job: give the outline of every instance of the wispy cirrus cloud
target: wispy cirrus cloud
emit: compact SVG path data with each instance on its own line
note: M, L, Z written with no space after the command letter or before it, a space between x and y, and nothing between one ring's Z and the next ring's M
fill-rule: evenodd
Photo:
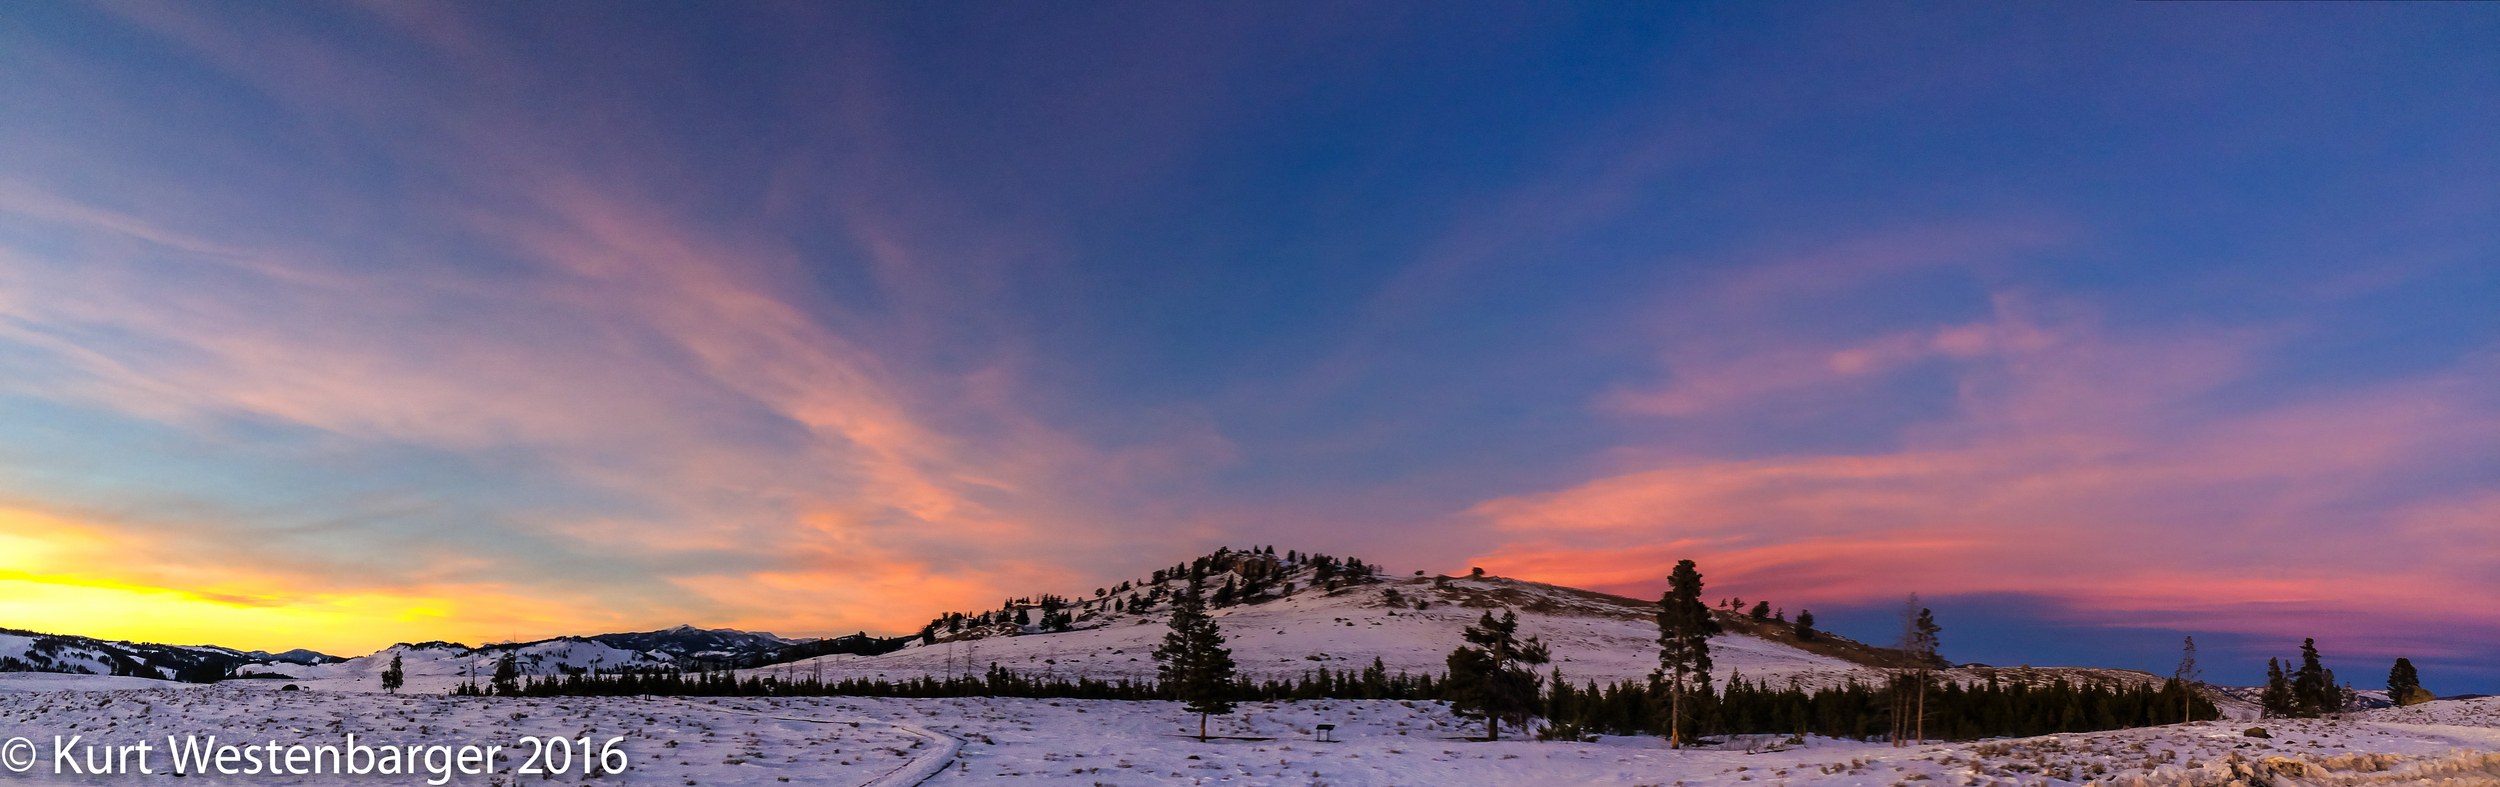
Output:
M929 400L915 386L949 384L895 373L784 295L762 252L715 243L646 209L575 189L543 192L548 220L483 222L478 229L533 265L523 276L454 277L327 269L309 276L231 273L172 289L150 285L199 262L198 251L99 211L57 211L44 218L98 250L124 238L147 248L80 255L74 265L17 251L0 255L0 268L24 289L65 296L8 305L9 337L45 373L12 379L13 392L199 429L242 418L364 441L475 456L515 455L514 467L604 504L499 511L386 570L347 576L317 567L337 556L295 553L303 579L286 579L289 538L240 521L159 523L153 536L192 543L108 560L73 561L94 577L235 551L210 544L253 537L263 582L340 590L410 588L432 573L563 593L630 586L673 612L814 630L906 627L932 603L968 604L1069 575L1044 556L1116 534L1049 532L1093 495L1169 469L1157 460L1188 459L1161 444L1140 447L1142 463L1090 446L1000 408L977 449L928 425L943 407L1010 407L975 378L955 381L963 390ZM1061 485L1079 467L1092 482Z
M1125 444L1103 447L1025 413L1025 350L1005 320L958 329L992 308L1018 252L1008 240L931 236L950 199L897 173L771 196L764 216L725 218L673 195L664 118L600 97L568 96L579 112L550 116L528 104L546 85L503 40L452 20L388 13L371 50L283 25L249 29L165 7L119 7L143 28L176 41L295 117L362 131L343 146L427 181L382 209L363 185L322 180L278 164L254 175L310 188L224 203L171 177L139 189L106 168L75 184L21 180L0 195L0 350L11 362L0 392L101 420L137 421L175 441L248 431L302 487L293 497L230 482L146 483L76 495L19 481L0 492L134 548L57 555L51 592L163 592L203 599L251 592L309 608L331 597L478 599L423 633L469 624L473 635L552 634L687 622L815 632L908 630L932 612L1075 582L1115 544L1202 538L1114 509L1227 453L1223 438L1187 419L1141 428ZM378 635L343 614L262 636L329 643ZM860 260L865 291L827 293L825 256ZM232 453L190 444L160 472L197 476ZM878 144L878 106L827 109L864 144ZM538 600L531 615L483 608L493 598ZM292 224L349 230L288 233L268 223L279 214ZM428 31L413 48L390 37L411 25ZM72 454L29 446L30 463ZM394 66L445 57L441 71ZM844 96L874 102L881 91L864 87Z

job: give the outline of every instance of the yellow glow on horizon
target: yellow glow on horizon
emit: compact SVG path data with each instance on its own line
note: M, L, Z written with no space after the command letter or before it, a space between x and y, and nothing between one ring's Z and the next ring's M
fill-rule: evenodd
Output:
M317 609L300 606L256 606L219 601L182 591L72 578L37 577L10 571L0 575L0 617L12 628L106 639L184 645L210 644L245 650L310 648L335 655L359 656L391 643L376 640L457 639L468 627L441 615L442 600L369 595L323 598Z
M343 586L263 568L221 565L164 545L112 523L0 505L0 628L165 645L206 645L277 652L303 647L343 657L363 656L398 642L441 640L471 644L660 629L679 624L771 631L784 636L827 636L856 631L903 634L927 619L921 608L963 608L1003 592L990 583L932 572L923 564L894 562L866 572L850 565L814 570L690 576L670 579L685 595L721 604L722 610L651 604L623 610L595 594L554 592L491 582Z
M482 622L455 614L466 610L490 627L515 627L524 617L498 613L524 606L482 587L410 592L300 593L265 577L218 574L201 578L195 570L175 569L185 587L170 587L147 566L142 552L97 528L44 512L0 507L0 626L46 633L175 645L209 644L238 649L280 651L303 647L342 656L364 655L399 641L450 640L475 642Z

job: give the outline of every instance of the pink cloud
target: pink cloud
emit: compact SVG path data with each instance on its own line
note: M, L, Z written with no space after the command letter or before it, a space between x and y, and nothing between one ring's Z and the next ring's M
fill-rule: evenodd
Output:
M0 209L47 223L79 239L62 258L0 258L0 279L56 298L0 302L0 338L44 353L55 374L6 380L13 391L195 428L237 415L293 424L357 439L461 451L528 450L568 478L637 503L637 515L516 514L525 535L666 566L668 555L717 551L738 555L731 568L670 574L679 608L736 616L780 602L754 575L853 587L918 588L910 605L864 596L810 610L826 630L898 625L936 605L963 607L1062 583L1112 543L1178 543L1199 537L1112 517L1113 502L1229 456L1229 446L1202 422L1156 414L1156 436L1120 447L1094 446L1026 414L1019 347L1004 341L972 372L942 372L896 363L969 322L998 319L981 299L1002 289L1012 265L1048 259L1049 237L963 216L949 197L914 181L894 147L871 42L856 41L824 118L826 161L792 161L783 168L837 170L835 195L773 194L774 210L832 206L803 220L848 228L891 308L873 319L817 301L792 249L754 240L785 235L686 215L669 195L677 183L630 106L571 106L600 125L568 128L523 99L534 89L525 47L454 15L378 3L327 22L379 21L417 37L418 48L361 51L298 27L238 25L171 7L117 4L109 8L305 116L351 127L402 164L454 183L450 198L387 208L517 259L519 270L486 271L428 248L383 262L252 241L254 227L218 226L224 204L163 189L120 189L131 203L110 211L40 187L0 191ZM426 572L415 565L353 577L304 563L262 568L319 581L389 585ZM213 523L114 524L212 542ZM331 204L351 206L288 221L353 220L358 194L340 192ZM201 263L239 269L245 275L185 275ZM800 435L759 441L754 432L794 425ZM392 56L426 60L422 69L388 68Z
M2258 607L2336 612L2500 609L2487 568L2500 554L2489 533L2490 493L2406 489L2406 478L2488 458L2500 434L2486 391L2500 388L2492 369L2472 366L2357 391L2272 402L2216 414L2209 400L2250 373L2278 335L2260 331L2120 332L2075 308L2043 310L2024 298L2000 297L1995 321L1886 335L1845 348L1848 364L1817 365L1836 351L1806 344L1686 369L1670 388L1608 400L1622 413L1700 418L1729 417L1769 391L1784 391L1826 407L1864 406L1857 379L1926 361L1943 365L1961 384L1954 415L1906 427L1893 450L1844 455L1793 455L1747 461L1675 459L1553 492L1485 500L1469 512L1507 540L1475 561L1497 571L1650 595L1676 559L1697 558L1716 584L1799 603L1859 602L1900 595L2016 592L2056 596L2092 613L2139 612L2214 630L2291 633L2287 615L2249 613ZM2404 614L2346 615L2339 625L2386 626Z
M1107 449L1050 428L1022 410L1013 361L944 377L892 365L831 326L839 311L805 299L790 252L689 222L657 204L540 171L476 184L524 211L444 211L528 267L481 274L436 259L379 267L302 251L202 241L138 218L27 190L1 206L79 239L64 259L0 254L0 279L52 298L0 300L0 339L42 353L53 373L9 379L8 390L193 428L238 416L295 424L357 440L465 451L525 450L576 483L634 502L637 514L517 513L517 535L648 573L637 626L698 619L803 631L908 630L933 609L973 608L1038 587L1071 587L1090 566L1064 558L1116 554L1105 546L1201 538L1106 515L1123 496L1229 456L1228 444L1198 422L1175 421L1163 439ZM444 587L452 576L509 578L497 592L564 598L585 590L576 579L535 577L510 565L408 560L367 572L344 572L314 556L220 547L236 523L97 519L100 527L150 535L163 547L87 571L181 588L255 586L268 593ZM589 626L600 604L563 603L559 617ZM732 555L720 568L679 568L678 555ZM893 266L918 264L898 234L882 252ZM952 418L981 424L977 446L939 424ZM757 428L796 430L778 439L752 439Z

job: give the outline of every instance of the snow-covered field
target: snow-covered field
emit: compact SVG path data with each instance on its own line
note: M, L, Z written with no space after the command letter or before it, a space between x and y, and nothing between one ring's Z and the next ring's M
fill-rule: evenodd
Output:
M2500 728L2500 697L2480 697L2471 699L2444 700L2403 707L2388 707L2352 714L2351 718L2379 722Z
M2461 700L2355 714L2346 720L2264 721L2271 738L2246 737L2244 722L2221 722L2040 738L1906 747L1824 739L1793 743L1770 737L1675 752L1648 738L1609 738L1593 742L1469 741L1482 730L1431 702L1341 701L1245 703L1236 715L1216 717L1209 731L1228 739L1196 741L1196 719L1172 703L1017 699L868 699L464 698L313 690L287 692L264 680L197 686L109 678L3 675L0 693L0 737L37 740L38 766L23 774L0 770L0 782L102 784L144 775L52 776L52 736L83 736L84 743L154 744L153 768L165 771L164 736L217 735L225 742L336 747L351 732L366 746L505 746L495 774L452 775L450 784L502 784L583 779L578 758L567 775L515 777L529 735L621 740L631 766L594 783L672 785L911 784L1204 785L1682 785L1694 787L1886 785L2253 784L2500 784L2500 700ZM427 783L435 778L419 766L417 775L195 775L186 784ZM1319 724L1334 724L1333 743L1314 740Z

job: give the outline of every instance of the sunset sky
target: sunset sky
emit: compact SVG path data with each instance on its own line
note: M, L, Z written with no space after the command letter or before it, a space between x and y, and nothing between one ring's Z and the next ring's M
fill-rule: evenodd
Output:
M2436 693L2500 690L2500 10L2488 5L1255 3L34 3L0 7L0 628L357 655L400 641L525 639L693 624L807 635L911 631L940 610L992 608L1004 596L1089 591L1227 544L1356 555L1400 571L1491 572L1653 598L1676 559L1699 560L1712 595L1765 599L1847 634L1883 640L1904 593L1936 608L1951 660L2170 669L2181 635L2196 634L2214 682L2243 684L2314 636L2342 678L2371 689L2406 655Z

